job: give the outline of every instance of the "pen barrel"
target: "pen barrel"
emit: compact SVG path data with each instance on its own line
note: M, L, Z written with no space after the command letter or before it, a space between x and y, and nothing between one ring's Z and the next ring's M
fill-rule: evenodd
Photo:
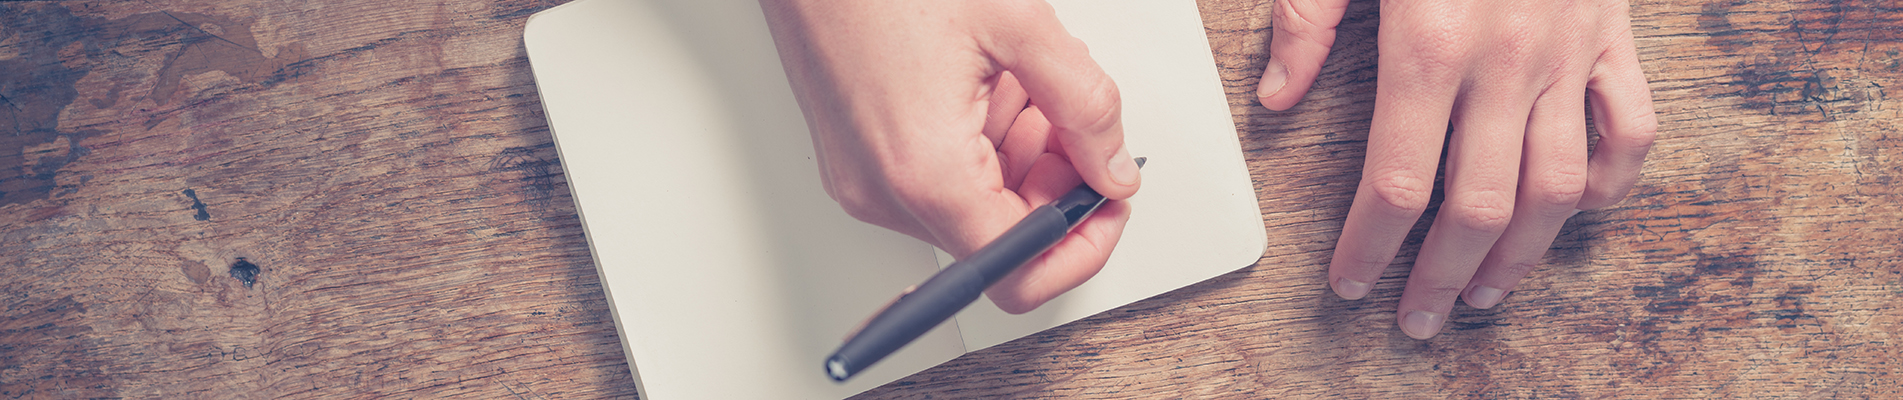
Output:
M985 290L1011 272L1050 248L1064 237L1071 225L1063 212L1049 205L1036 208L1022 220L990 243L972 254L950 265L878 314L828 358L827 369L829 376L842 381L896 351L951 317L978 298Z

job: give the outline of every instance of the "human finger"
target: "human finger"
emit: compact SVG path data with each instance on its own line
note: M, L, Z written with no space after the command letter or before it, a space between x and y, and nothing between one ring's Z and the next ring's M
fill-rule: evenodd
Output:
M1454 106L1452 118L1453 133L1449 141L1444 175L1446 195L1419 251L1398 306L1397 322L1406 334L1417 339L1426 339L1436 335L1458 296L1472 277L1486 252L1476 250L1491 248L1512 219L1522 144L1528 118L1530 96L1517 93L1523 86L1476 84L1477 88L1466 90Z
M1040 156L1046 154L1048 150L1051 125L1038 107L1033 105L1022 110L997 150L1001 171L1003 175L1005 188L1015 190L1019 189L1026 176Z
M1016 119L1028 105L1029 97L1012 73L1003 70L996 78L989 96L985 123L981 131L992 143L994 147L999 147L1007 140L1008 134Z
M1367 295L1375 281L1392 261L1406 235L1426 207L1432 195L1434 178L1459 80L1451 71L1436 66L1446 64L1416 47L1398 41L1393 46L1384 45L1379 57L1375 107L1361 179L1331 260L1329 282L1336 294L1346 299L1359 299ZM1391 24L1384 24L1381 31L1383 44L1392 38Z
M1511 221L1482 261L1461 295L1465 303L1475 308L1486 309L1497 305L1537 264L1548 249L1567 219L1576 213L1576 205L1586 185L1586 168L1587 158L1584 116L1584 81L1558 84L1535 102L1528 118L1520 166L1521 172Z
M1057 20L1053 10L1044 2L1025 2L1021 7L1000 11L1002 21L1013 24L1013 33L994 36L984 45L1001 67L1012 72L1052 125L1052 134L1057 136L1066 156L1084 181L1111 200L1127 198L1135 193L1140 183L1140 173L1124 143L1120 95L1114 82L1090 56L1083 42L1070 35Z
M1116 245L1132 210L1127 202L1109 199L1053 247L1003 278L985 292L1003 311L1015 314L1027 312L1083 283L1100 271ZM1032 171L1026 178L1021 192L1029 205L1043 205L1067 192L1082 182L1066 160L1054 154L1045 154L1037 159Z
M1348 0L1281 0L1274 3L1271 15L1272 32L1269 49L1270 57L1258 86L1258 98L1262 105L1273 110L1286 110L1298 103L1309 90L1324 64L1336 37L1336 31L1348 4Z
M1654 143L1658 124L1652 103L1651 92L1639 62L1629 28L1597 59L1587 86L1591 100L1593 121L1599 136L1588 165L1587 184L1577 208L1584 210L1595 209L1612 205L1623 199L1637 182L1644 159Z

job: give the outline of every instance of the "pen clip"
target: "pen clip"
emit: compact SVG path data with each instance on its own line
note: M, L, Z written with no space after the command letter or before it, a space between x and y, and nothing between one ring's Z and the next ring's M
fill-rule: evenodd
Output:
M860 323L845 336L841 341L849 341L867 326L872 320L885 313L885 311L898 302L899 300L912 293L919 287L915 284L904 288L901 293L895 297Z

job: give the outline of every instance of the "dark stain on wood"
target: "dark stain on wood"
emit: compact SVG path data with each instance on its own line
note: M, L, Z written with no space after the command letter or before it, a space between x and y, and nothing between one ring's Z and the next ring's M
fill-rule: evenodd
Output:
M527 10L563 1L391 3L325 0L305 3L0 2L0 81L14 106L0 105L0 145L31 148L44 160L78 156L51 179L25 178L48 195L0 204L0 308L1 327L58 317L48 328L0 335L0 398L172 398L252 396L267 398L515 398L630 398L636 391L579 224L563 202L566 194L520 39ZM72 89L71 102L25 104L15 83L38 84L42 94ZM15 67L32 59L72 72L60 86ZM195 220L185 188L219 208L215 225ZM88 312L63 314L35 307L67 297L88 305ZM13 116L26 128L45 129L14 139ZM26 165L17 157L0 159L0 169ZM309 43L312 57L299 59L298 43ZM19 170L0 170L10 186ZM526 310L551 311L555 316L528 316Z
M48 301L33 298L15 297L6 300L4 309L0 309L0 373L11 378L0 380L0 398L12 399L29 398L116 398L114 375L99 368L110 363L97 359L89 350L102 344L87 337L95 329L84 324L89 308L69 295ZM32 375L20 375L19 366L42 365L47 367L31 369Z
M309 58L300 42L281 47L271 58L258 48L249 23L206 15L167 11L139 14L112 20L75 16L68 8L55 4L0 4L0 37L17 37L16 45L8 46L20 55L0 61L0 94L0 131L12 133L0 136L0 204L18 204L46 198L60 188L56 175L60 169L90 152L80 144L86 138L109 133L92 129L58 130L60 112L80 97L75 85L97 66L130 61L112 48L125 42L143 42L159 48L177 47L164 56L149 98L162 107L175 99L185 77L221 70L242 84L274 84L297 74L286 66ZM181 107L157 110L143 109L134 114L145 114L147 130L187 109L206 106L214 95L239 89L235 86L214 83L188 96L201 96ZM115 83L105 96L83 103L101 109L118 105L125 84Z
M1753 43L1748 33L1737 30L1730 20L1731 10L1740 3L1734 1L1715 1L1704 4L1697 18L1697 27L1707 34L1706 45L1729 51L1736 51Z
M96 132L83 130L62 132L58 129L60 112L78 97L76 83L90 72L91 66L84 62L70 62L66 58L76 49L83 53L93 46L85 41L89 35L67 33L89 31L89 25L83 18L75 17L63 7L41 4L0 4L0 37L15 43L4 47L18 55L0 60L0 97L0 146L0 204L23 204L48 197L56 187L56 174L62 167L87 152L79 143L85 136Z
M552 201L565 192L563 185L565 181L558 157L553 157L553 143L546 143L534 146L522 146L505 148L489 161L490 170L498 172L514 172L520 174L516 181L522 186L517 192L521 195L524 203L534 208L540 214L546 214L554 205Z
M231 277L238 280L244 284L246 288L251 288L262 271L260 267L250 262L244 257L237 257L235 262L231 265L229 273Z
M1764 111L1773 115L1814 112L1828 114L1828 110L1821 105L1829 89L1826 84L1830 79L1826 71L1793 69L1794 65L1778 61L1761 61L1757 63L1739 65L1737 74L1741 88L1738 94L1747 100L1748 107Z
M185 189L182 193L188 197L192 202L191 208L196 211L193 218L199 221L207 221L211 219L211 216L206 205L201 201L193 189Z
M1882 85L1862 74L1844 74L1860 67L1829 61L1842 54L1857 53L1867 63L1873 46L1892 45L1903 41L1903 8L1890 3L1865 1L1822 0L1775 3L1726 1L1703 4L1696 24L1707 36L1706 45L1726 51L1722 55L1740 60L1732 70L1736 80L1733 84L1714 88L1716 97L1738 96L1745 100L1744 107L1774 115L1814 115L1828 120L1834 113L1861 112L1873 92L1881 93Z

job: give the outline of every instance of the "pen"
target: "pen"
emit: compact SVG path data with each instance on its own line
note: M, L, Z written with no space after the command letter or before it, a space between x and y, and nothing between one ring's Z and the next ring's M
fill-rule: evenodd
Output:
M983 291L1008 274L1053 246L1101 205L1106 199L1084 183L1050 203L1036 208L997 238L964 259L956 261L922 283L906 291L854 333L825 362L825 371L835 382L842 382L921 336L976 300ZM1135 161L1140 168L1147 159L1139 156Z

